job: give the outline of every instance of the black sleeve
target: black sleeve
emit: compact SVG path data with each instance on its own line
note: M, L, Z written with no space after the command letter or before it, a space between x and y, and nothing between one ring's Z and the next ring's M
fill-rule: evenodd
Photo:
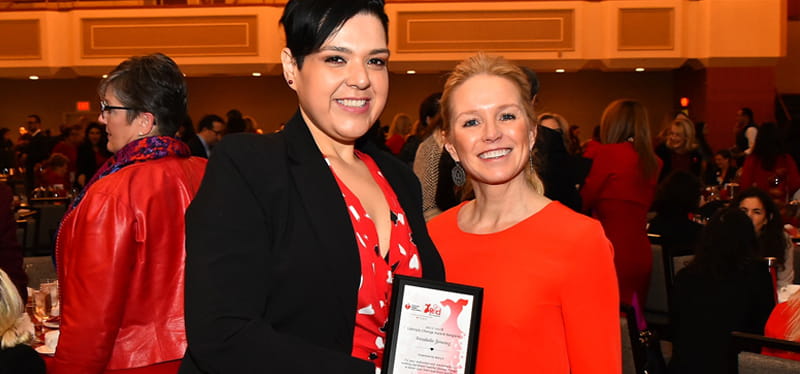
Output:
M271 168L269 178L284 179L286 159L270 159L271 153L256 151L266 146L260 141L254 141L258 136L233 137L219 143L209 161L201 187L186 213L186 278L185 311L187 337L189 346L180 373L334 373L373 374L375 369L373 364L292 336L279 333L265 318L272 306L270 302L270 254L278 221L285 220L280 203L268 204L272 211L265 210L262 199L281 199L274 191L264 190L252 183L253 175L263 170L256 167L258 162L284 166ZM326 305L315 305L310 301L308 307L325 309Z

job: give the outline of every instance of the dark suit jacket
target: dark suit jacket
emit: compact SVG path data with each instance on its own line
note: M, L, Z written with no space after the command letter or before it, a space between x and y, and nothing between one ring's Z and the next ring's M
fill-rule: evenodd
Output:
M359 254L353 230L341 192L299 112L287 124L284 131L271 135L238 134L227 137L215 148L199 191L186 213L186 326L189 346L179 373L374 373L374 364L351 357L360 273ZM444 271L441 259L428 235L421 209L421 190L415 175L397 159L367 144L359 148L374 159L393 188L407 215L420 255L424 278L444 280Z
M204 158L208 158L208 155L202 142L199 140L199 135L195 135L187 141L187 145L189 146L192 156L202 157Z

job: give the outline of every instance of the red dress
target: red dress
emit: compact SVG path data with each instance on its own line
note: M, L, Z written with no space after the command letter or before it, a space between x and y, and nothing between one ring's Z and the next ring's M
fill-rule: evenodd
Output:
M627 304L641 307L646 301L652 264L651 246L646 231L646 215L653 200L657 183L657 171L651 178L645 178L640 171L638 155L630 142L596 145L592 167L581 191L585 211L591 211L593 216L600 220L606 235L614 247L614 258L620 290L620 301ZM638 303L634 303L634 293Z
M357 157L363 161L382 191L389 205L392 225L389 250L385 259L380 256L379 240L375 226L356 195L333 173L347 205L359 249L361 264L361 281L358 297L352 356L375 363L376 367L381 367L386 333L383 329L388 320L389 304L391 297L393 274L421 277L422 273L417 248L411 239L411 233L404 212L391 187L380 171L376 163L367 155L356 150Z

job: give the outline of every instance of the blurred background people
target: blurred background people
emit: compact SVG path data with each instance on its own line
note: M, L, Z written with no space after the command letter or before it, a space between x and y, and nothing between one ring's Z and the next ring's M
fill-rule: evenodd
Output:
M693 253L701 231L702 225L690 219L690 214L696 212L699 207L701 192L701 184L698 178L686 171L675 171L666 178L658 187L653 206L656 216L649 221L648 233L656 235L656 237L651 237L651 243L660 244L673 255Z
M757 187L767 192L774 202L779 210L783 208L790 198L800 187L800 173L794 160L785 150L778 127L775 123L769 122L763 124L759 129L755 144L750 155L746 159L742 168L740 182L742 188Z
M391 124L390 124L388 132L386 136L386 145L393 155L399 155L400 151L405 143L406 138L411 132L413 124L411 117L407 114L403 113L399 113L394 116Z
M640 313L647 298L652 262L651 246L647 236L647 213L653 201L658 173L661 167L661 162L653 151L647 110L638 100L620 99L609 104L602 115L600 129L601 144L594 146L592 167L581 191L584 209L601 222L605 233L614 246L614 259L619 285L621 302L633 306ZM636 321L644 321L640 314Z
M207 158L209 157L214 146L221 140L225 130L224 120L220 117L212 114L204 116L198 123L197 133L190 139L186 142L190 149L193 156Z
M767 193L760 189L751 187L742 191L731 203L732 207L737 207L747 214L752 221L758 241L758 254L762 257L772 257L776 259L777 271L777 284L779 288L794 282L794 271L793 244L784 230L783 223L780 212Z
M406 164L362 138L379 118L387 100L389 79L387 39L388 19L381 0L289 0L281 18L287 45L280 53L286 84L297 93L299 109L280 132L267 135L241 134L226 136L214 149L203 184L187 212L186 322L189 344L180 373L321 373L373 374L381 367L392 280L397 274L444 280L443 264L426 231L418 181Z
M439 100L442 93L434 93L425 98L420 105L418 114L419 118L415 123L411 134L407 137L399 155L400 159L412 166L414 162L419 146L432 132L429 128L434 117L438 114L439 106Z
M538 116L537 138L534 148L537 169L544 185L544 193L547 198L558 201L570 208L578 212L582 211L582 205L579 190L591 168L591 160L574 155L574 150L570 148L573 144L566 135L569 131L569 124L563 116L555 113L544 113Z
M199 185L204 172L206 159L190 157L188 146L173 137L186 114L186 85L183 75L173 60L161 53L129 58L116 67L100 84L98 92L101 102L99 121L108 127L108 150L114 153L74 199L59 228L56 244L56 253L61 301L61 332L55 357L48 371L52 373L116 373L134 369L136 373L176 372L186 348L183 307L184 295L184 213Z
M12 169L16 167L16 162L15 147L13 142L10 137L11 135L9 128L0 128L0 172L8 173Z
M755 233L750 219L735 207L718 212L705 227L694 260L676 275L670 310L673 342L672 358L669 364L669 372L685 374L702 373L729 373L735 370L736 361L731 354L731 331L747 332L761 335L768 317L775 303L775 295L770 275L766 263L758 253Z
M428 221L431 235L447 266L448 281L483 287L485 292L475 373L513 373L524 372L547 373L620 373L622 369L619 327L619 302L613 265L613 251L598 222L544 197L542 183L532 165L533 149L537 130L529 83L524 73L516 66L501 57L480 54L467 58L457 66L446 82L441 102L446 149L462 170L453 176L463 178L456 184L470 183L476 197Z
M743 107L738 110L736 117L736 123L734 128L735 136L734 146L732 149L732 153L737 161L738 166L742 165L746 156L751 154L754 146L756 142L756 138L759 131L759 128L754 120L753 110L747 107Z
M674 171L679 170L687 171L699 178L701 174L703 162L703 157L699 150L696 142L695 129L694 125L687 117L673 120L667 128L665 140L655 148L655 152L661 160L663 164L659 177L659 182L661 181Z
M714 154L713 161L706 170L704 181L705 186L722 186L737 180L737 167L730 151L726 149L723 149L718 151Z
M85 136L83 142L79 145L77 153L77 174L76 181L81 186L85 186L94 175L97 170L101 167L112 154L107 148L108 139L105 130L105 126L97 122L90 122L85 130Z

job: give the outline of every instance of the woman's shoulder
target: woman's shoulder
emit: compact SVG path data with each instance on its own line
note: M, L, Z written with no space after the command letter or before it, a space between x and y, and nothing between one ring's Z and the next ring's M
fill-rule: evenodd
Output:
M427 224L431 236L438 235L446 236L457 230L458 228L457 220L459 211L469 201L465 201L445 211L428 221Z

